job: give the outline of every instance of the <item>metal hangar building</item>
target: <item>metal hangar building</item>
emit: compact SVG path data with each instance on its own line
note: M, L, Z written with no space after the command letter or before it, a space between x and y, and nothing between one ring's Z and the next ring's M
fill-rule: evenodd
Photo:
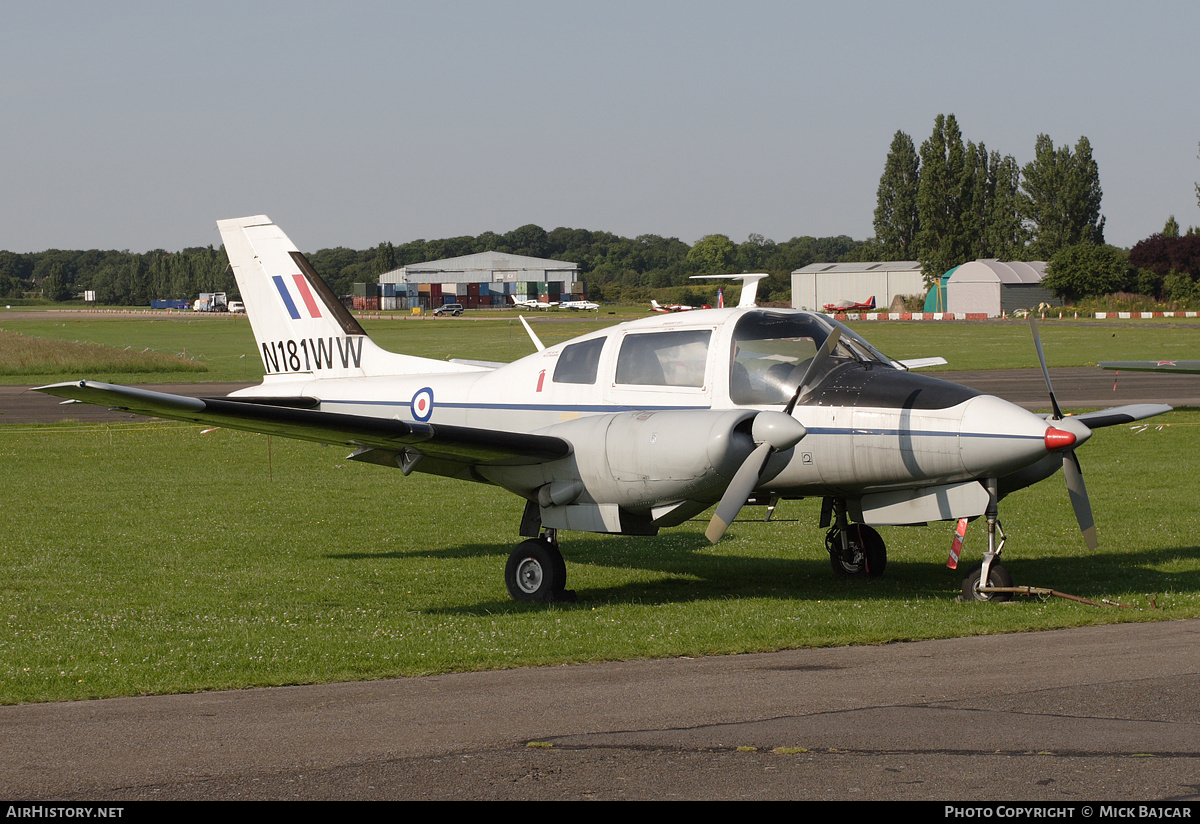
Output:
M459 303L468 308L490 308L511 305L510 296L520 300L533 299L548 302L585 298L585 288L579 277L578 263L489 251L469 255L410 265L381 274L379 279L378 306L365 305L361 308L395 309L434 308L447 303ZM375 284L355 284L355 304L359 302L358 286L364 286L363 298L371 299L370 289Z
M819 311L825 305L842 301L865 302L874 295L878 309L886 311L896 296L921 296L927 292L919 261L889 261L891 262L814 263L792 272L792 308Z

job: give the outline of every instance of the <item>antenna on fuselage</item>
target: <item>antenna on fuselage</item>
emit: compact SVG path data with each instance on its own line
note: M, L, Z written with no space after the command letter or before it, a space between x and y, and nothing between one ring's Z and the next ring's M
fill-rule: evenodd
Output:
M518 315L521 323L532 340L538 352L545 350L545 346L536 335L527 322L524 315Z
M714 279L719 278L741 280L743 285L738 308L756 308L756 294L759 281L770 276L765 273L754 273L752 274L738 274L704 275L691 276L691 279Z

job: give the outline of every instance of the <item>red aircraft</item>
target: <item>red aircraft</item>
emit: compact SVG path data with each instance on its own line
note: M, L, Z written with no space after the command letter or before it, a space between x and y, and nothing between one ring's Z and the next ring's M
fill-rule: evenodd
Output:
M875 296L871 296L867 302L861 303L856 303L849 301L842 301L823 305L823 311L832 314L838 314L852 312L871 311L876 308Z

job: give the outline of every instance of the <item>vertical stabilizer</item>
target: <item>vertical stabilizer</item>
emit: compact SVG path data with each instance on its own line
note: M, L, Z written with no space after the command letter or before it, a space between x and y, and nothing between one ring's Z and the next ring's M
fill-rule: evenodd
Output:
M267 376L302 376L307 379L476 371L475 367L388 352L375 345L352 314L346 309L286 235L264 215L218 221L218 226L252 327Z

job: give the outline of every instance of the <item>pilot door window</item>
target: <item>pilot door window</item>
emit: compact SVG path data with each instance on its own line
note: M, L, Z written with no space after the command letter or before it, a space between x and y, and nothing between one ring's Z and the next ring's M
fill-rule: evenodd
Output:
M622 343L617 363L615 383L627 385L700 388L704 386L711 330L681 330L666 332L627 335Z

